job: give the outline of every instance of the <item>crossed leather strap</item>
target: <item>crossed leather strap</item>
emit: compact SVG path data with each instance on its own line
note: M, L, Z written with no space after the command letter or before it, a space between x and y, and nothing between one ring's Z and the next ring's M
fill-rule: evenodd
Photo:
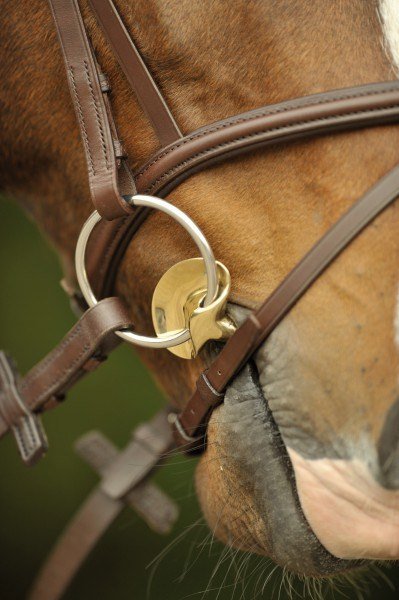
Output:
M161 149L136 173L131 173L112 115L109 98L110 84L96 61L76 0L49 0L63 55L68 82L85 152L91 196L96 208L103 218L90 240L87 267L93 290L100 298L112 294L118 266L131 238L148 214L146 209L131 208L122 197L138 192L166 196L186 177L228 158L268 146L318 135L399 122L399 82L392 81L327 92L263 107L213 123L183 136L111 0L90 0L91 7L120 65L160 141ZM192 397L173 425L175 443L189 451L204 450L206 426L213 408L222 402L227 385L310 286L351 241L379 214L394 201L399 193L399 167L395 167L359 199L305 256L274 292L244 323L229 340L209 368L200 377ZM18 376L12 363L4 353L0 353L0 437L9 429L13 431L21 454L27 465L36 461L48 447L37 413L57 405L71 386L83 375L97 367L117 344L116 330L132 326L126 309L119 299L110 297L84 313L76 325L55 349L23 378ZM158 523L155 528L166 530L175 517L174 510L162 494L150 486L144 490L145 503L134 495L164 454L172 448L167 419L164 412L149 429L152 441L158 436L159 444L146 442L138 435L121 455L97 434L88 438L86 449L88 460L101 474L113 472L93 495L62 539L36 586L32 598L52 600L60 596L82 560L124 503L132 505L153 525L154 514L161 510L160 497L167 507L164 527ZM126 478L126 459L131 460L132 453L146 457L142 469ZM77 531L84 529L86 541L73 557ZM83 306L78 290L70 293ZM107 485L110 476L115 487Z

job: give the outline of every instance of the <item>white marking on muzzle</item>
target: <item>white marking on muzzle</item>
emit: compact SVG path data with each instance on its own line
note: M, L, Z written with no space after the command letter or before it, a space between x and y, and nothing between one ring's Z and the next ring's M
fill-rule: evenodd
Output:
M294 470L300 503L308 522L321 543L335 556L346 559L399 560L399 490L388 490L379 485L362 459L347 460L327 458L312 460L306 459L290 447L287 447Z
M383 46L395 70L397 76L399 76L399 4L398 0L379 0L379 15L383 32Z

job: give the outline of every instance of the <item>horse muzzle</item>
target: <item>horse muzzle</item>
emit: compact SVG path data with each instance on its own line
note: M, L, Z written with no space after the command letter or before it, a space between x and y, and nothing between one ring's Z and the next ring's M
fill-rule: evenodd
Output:
M281 565L297 573L319 577L328 576L360 566L369 560L397 560L399 556L399 488L396 449L396 403L387 416L377 445L365 433L362 443L355 442L355 437L347 439L329 424L323 439L321 423L334 414L333 399L320 401L325 406L319 417L320 432L316 430L309 414L306 419L308 400L295 385L298 372L296 365L302 338L288 319L259 350L254 360L236 377L227 390L224 403L217 408L210 421L207 452L198 468L198 492L206 516L220 538L229 544L269 556ZM245 316L245 311L231 305L229 310L238 324ZM356 415L357 405L347 406Z

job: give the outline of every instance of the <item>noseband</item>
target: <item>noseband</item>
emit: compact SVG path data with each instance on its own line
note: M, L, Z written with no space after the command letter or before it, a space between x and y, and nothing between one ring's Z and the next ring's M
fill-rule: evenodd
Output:
M334 133L399 122L399 82L391 81L326 92L270 105L224 119L183 135L111 0L90 0L91 7L127 79L158 137L161 149L133 174L129 167L111 111L109 82L96 60L76 0L49 0L63 55L68 82L85 152L91 196L96 210L85 225L78 243L76 269L80 290L76 291L70 282L64 286L83 315L61 344L22 379L4 354L0 354L0 436L12 429L24 462L33 464L48 447L37 413L57 405L67 391L81 376L97 367L117 344L116 333L122 338L146 346L163 348L195 342L192 332L201 312L213 309L216 324L210 337L228 340L212 364L201 375L191 398L181 414L171 413L168 418L173 427L175 443L188 452L202 451L205 447L207 424L213 409L222 402L227 386L289 311L324 271L367 225L396 199L399 193L399 167L394 168L359 199L300 261L271 295L235 332L222 318L229 288L229 280L222 264L218 266L204 235L187 215L163 200L185 179L222 161L269 146ZM152 339L132 332L129 314L119 299L111 298L118 266L130 241L152 208L162 210L178 220L194 239L204 260L205 274L192 316L193 329L184 327L167 335L164 331ZM163 452L171 445L161 444ZM150 459L148 471L154 466Z

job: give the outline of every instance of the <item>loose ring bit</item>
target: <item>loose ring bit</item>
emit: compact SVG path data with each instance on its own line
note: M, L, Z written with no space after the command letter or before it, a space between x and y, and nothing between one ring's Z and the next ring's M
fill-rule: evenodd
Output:
M126 201L131 205L148 207L162 211L173 218L188 232L198 248L204 261L207 280L207 291L203 302L204 306L210 305L218 295L218 278L216 262L211 248L203 233L193 221L181 210L169 203L156 197L141 195L125 196ZM102 220L98 212L94 211L84 224L78 239L75 254L75 266L78 282L82 293L89 307L95 306L99 301L93 292L88 279L85 260L86 248L91 234L96 225ZM175 332L162 334L162 337L146 336L140 335L128 330L116 331L117 335L124 340L140 346L154 348L166 348L176 346L188 341L190 337L190 332L187 328Z

